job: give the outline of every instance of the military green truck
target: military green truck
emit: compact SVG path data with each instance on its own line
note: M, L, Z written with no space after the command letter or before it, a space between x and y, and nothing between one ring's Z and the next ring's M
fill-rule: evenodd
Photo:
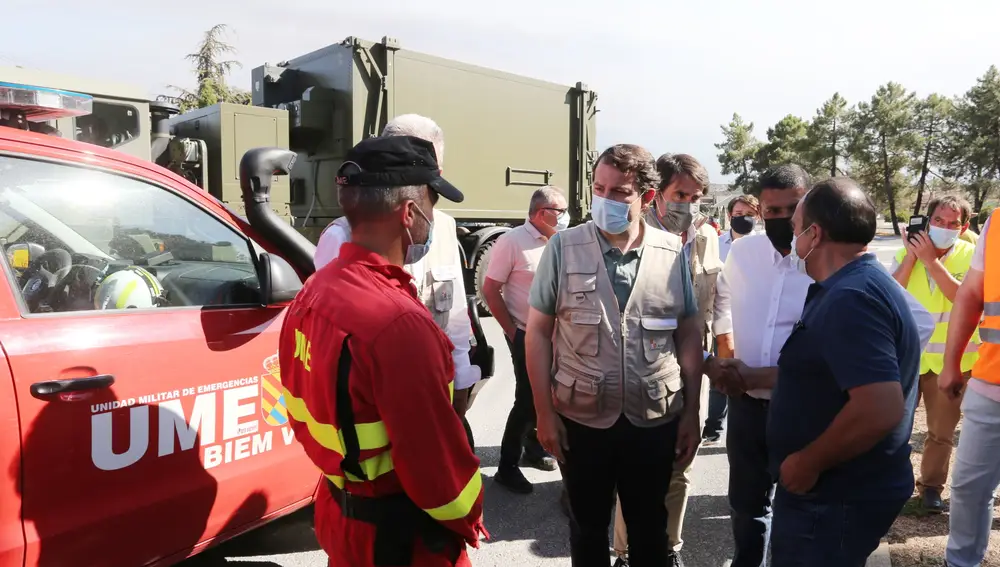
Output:
M531 193L541 185L556 185L566 192L573 221L580 221L589 214L591 172L595 154L596 94L583 84L564 86L402 49L397 41L386 37L376 43L348 36L344 41L274 65L265 64L252 70L252 103L256 106L285 109L289 112L290 148L300 154L291 176L290 208L297 227L314 237L341 213L337 203L334 176L347 150L360 139L378 134L390 118L410 112L430 117L439 124L445 133L444 175L466 194L463 203L440 202L443 210L456 218L470 292L479 296L491 245L500 234L524 222Z
M387 37L376 43L349 36L344 41L274 65L264 64L252 70L252 106L221 104L180 114L165 101L151 101L129 87L57 77L27 76L0 67L0 80L82 92L94 96L94 115L106 105L107 124L90 137L97 143L147 158L184 176L236 210L243 208L237 167L245 149L261 146L287 147L299 154L290 176L275 177L271 198L277 213L314 242L331 221L341 215L334 176L348 149L364 138L377 135L392 117L413 112L435 119L445 133L444 175L467 195L463 203L440 202L442 208L456 219L469 294L475 293L483 308L481 289L491 246L502 233L525 221L530 194L540 186L555 185L566 193L573 224L589 216L592 167L596 156L596 94L584 84L561 85L402 49L398 42ZM76 123L56 124L66 138L90 132L78 117Z

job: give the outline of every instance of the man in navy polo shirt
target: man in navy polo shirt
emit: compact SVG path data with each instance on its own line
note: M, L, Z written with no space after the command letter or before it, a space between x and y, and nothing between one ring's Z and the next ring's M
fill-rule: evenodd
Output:
M817 283L810 285L801 319L784 345L778 360L778 374L770 405L767 438L772 474L778 482L773 511L773 567L805 566L863 567L914 490L909 441L913 422L921 348L916 323L900 287L865 248L876 233L876 211L866 194L850 178L836 178L817 183L798 205L792 220L794 232L791 253L794 263Z

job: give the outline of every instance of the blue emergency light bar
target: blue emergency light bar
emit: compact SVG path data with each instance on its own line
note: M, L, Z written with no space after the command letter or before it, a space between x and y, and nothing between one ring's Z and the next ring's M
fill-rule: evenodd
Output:
M62 118L86 115L92 113L93 97L89 95L62 90L19 84L0 82L0 109L8 109L23 113L25 119L32 122L42 122Z

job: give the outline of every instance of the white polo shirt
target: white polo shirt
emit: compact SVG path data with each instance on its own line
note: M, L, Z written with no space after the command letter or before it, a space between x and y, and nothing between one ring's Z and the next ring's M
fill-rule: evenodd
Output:
M521 225L501 235L492 246L486 277L503 284L501 289L505 305L515 324L521 330L525 330L529 306L528 297L537 267L548 240L534 227L529 220Z

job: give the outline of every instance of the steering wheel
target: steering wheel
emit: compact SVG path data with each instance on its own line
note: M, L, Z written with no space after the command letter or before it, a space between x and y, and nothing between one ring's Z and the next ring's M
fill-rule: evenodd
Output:
M93 309L93 291L96 284L102 277L104 273L103 269L87 264L72 264L59 270L54 274L56 282L50 289L48 296L48 304L52 311L57 312Z
M56 248L46 251L33 260L23 276L22 295L28 305L30 312L36 312L41 302L48 297L49 293L58 280L57 273L70 267L72 263L71 254L65 250Z

